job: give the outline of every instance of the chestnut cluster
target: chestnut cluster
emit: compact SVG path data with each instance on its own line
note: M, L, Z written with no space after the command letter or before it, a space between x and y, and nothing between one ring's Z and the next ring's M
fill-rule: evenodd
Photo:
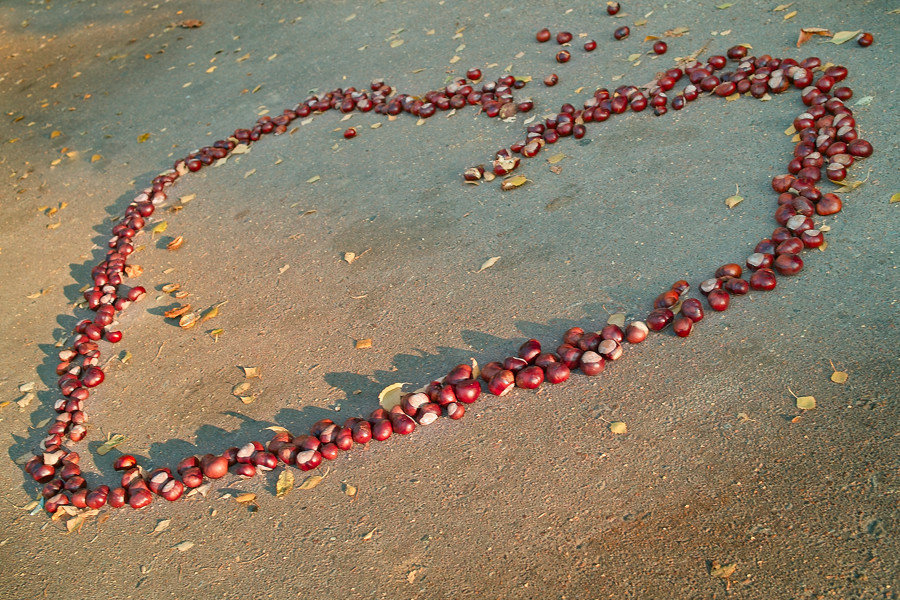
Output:
M44 508L52 514L61 506L145 508L157 496L174 502L190 489L232 473L246 478L285 465L308 471L359 445L407 434L444 416L459 420L484 390L501 397L516 387L535 390L545 382L564 383L576 369L586 376L597 376L623 355L626 344L643 343L650 331L661 331L671 324L676 335L686 338L705 313L697 298L685 298L691 286L682 279L658 296L645 321L633 321L623 328L610 324L593 333L576 326L567 330L555 352L544 352L538 340L525 341L515 356L486 364L477 375L469 365L459 365L418 392L405 395L392 409L376 408L367 418L351 417L340 425L328 419L316 422L305 435L279 432L265 445L255 440L217 455L188 456L174 469L158 468L146 473L131 454L119 456L113 467L122 473L118 486L89 488L79 466L80 455L64 445L81 441L87 434L85 404L94 388L104 381L99 342L115 344L122 340L115 316L147 293L143 287L126 285L126 262L135 249L134 240L167 197L167 190L181 177L229 155L240 144L251 144L267 134L283 134L292 120L333 110L346 113L355 110L391 115L405 112L426 119L437 111L477 104L490 117L531 110L531 101L515 102L511 93L525 84L509 75L475 89L472 84L483 77L479 69L471 69L467 75L421 97L398 94L381 80L373 81L368 91L349 88L312 96L278 116L262 116L251 129L236 129L232 135L181 158L136 195L112 230L104 259L93 268L84 299L94 318L81 320L60 353L57 369L60 398L53 403L57 414L40 445L40 451L25 464L25 470L43 486ZM824 66L815 56L800 62L768 56L748 57L745 46L734 46L724 55L661 73L648 87L622 86L612 92L600 88L579 109L564 103L559 113L529 127L524 140L496 153L491 173L504 176L520 165L520 157L531 157L560 137L585 135L585 125L652 105L657 115L665 113L667 104L677 111L704 92L719 96L748 92L756 98L797 88L806 109L793 122L799 139L785 174L772 178L772 187L779 196L774 217L778 225L770 237L760 241L744 264L752 274L744 280L744 267L737 263L725 264L698 286L713 311L727 310L732 297L776 288L776 275L795 275L802 269L801 252L824 244L823 230L812 219L841 211L841 198L818 188L823 172L833 183L843 181L855 161L872 155L872 145L859 137L852 111L843 103L853 95L849 87L834 87L848 76L846 67ZM666 94L684 77L690 82L670 103ZM485 166L466 169L466 180L485 177ZM735 70L723 72L728 59L739 62ZM571 40L561 33L556 40Z

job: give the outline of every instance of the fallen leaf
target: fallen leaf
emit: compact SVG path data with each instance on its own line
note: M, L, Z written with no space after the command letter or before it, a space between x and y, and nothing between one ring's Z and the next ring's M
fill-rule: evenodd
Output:
M182 305L164 312L164 317L169 318L176 318L181 316L189 312L191 308L191 304L187 303L189 304Z
M137 137L137 142L139 143L143 143L147 141L150 137L151 133L144 133Z
M324 480L325 476L316 475L312 475L307 477L297 488L303 490L308 490L313 489L316 487Z
M280 474L276 483L276 497L280 498L283 497L293 489L294 485L294 476L293 472L285 468Z
M196 488L195 488L188 492L187 497L194 496L192 495L198 494L202 496L202 497L206 497L211 487L211 483L206 483Z
M377 528L375 528L370 531L362 537L362 540L367 541L371 540L374 534L377 530Z
M870 104L875 98L872 96L867 95L860 98L854 103L854 106L866 106Z
M404 44L404 40L402 39L395 39L390 42L390 47L392 48L396 48Z
M495 256L497 257L492 257L487 260L483 262L481 266L475 273L479 273L495 265L501 258L500 256Z
M167 250L172 251L179 249L183 245L184 241L183 236L179 235L167 244Z
M792 1L791 3L778 5L772 10L775 12L780 12L785 10L794 4Z
M232 394L239 397L249 390L252 385L250 382L245 381L237 384L232 388Z
M181 552L185 552L191 549L195 544L189 541L185 541L174 546L173 545L173 549L176 549Z
M169 527L171 523L171 519L165 519L159 521L152 532L147 535L151 535L159 533L165 530Z
M26 408L31 402L37 398L36 394L33 392L27 392L23 397L16 401L16 404L21 408Z
M619 327L624 327L626 318L626 313L621 312L617 313L614 313L610 315L607 321L607 325L615 325Z
M235 497L235 501L240 504L247 504L251 503L255 501L257 497L255 493L242 493Z
M103 158L100 154L93 154L90 160L91 163L97 162Z
M165 232L168 226L167 221L161 221L154 226L151 230L151 233L155 234L159 234Z
M271 426L264 429L269 430L270 430L276 433L290 433L288 432L290 431L283 427L279 426Z
M100 513L98 509L92 509L77 514L71 519L66 522L67 532L79 531L87 519L95 516Z
M126 276L130 278L134 278L140 276L144 271L143 267L136 265L126 265L124 269Z
M342 491L347 495L352 498L356 497L357 492L357 488L345 482L342 485Z
M367 349L372 347L373 343L371 338L367 338L365 339L361 339L356 341L355 345L356 349Z
M316 175L306 180L307 183L314 183L320 180L320 176Z
M729 102L737 100L741 97L739 92L730 95L726 97L726 102Z
M115 447L127 440L126 436L119 434L115 434L97 448L97 454L104 455Z
M343 260L350 264L356 260L357 256L354 252L346 252L343 256Z
M210 331L209 334L213 337L214 341L217 341L219 336L223 334L225 329L219 328Z
M243 366L239 367L243 371L245 378L257 378L261 377L261 371L260 367L248 367Z
M831 380L835 383L842 384L848 380L849 376L848 372L842 371L838 371L835 367L833 362L829 361L831 366L834 371L831 376Z
M798 14L798 11L794 10L786 14L783 18L783 20L788 20L792 18Z
M37 292L28 295L27 298L30 299L35 299L45 295L51 290L53 286L49 286L51 287L44 288Z
M205 23L201 20L195 19L189 19L182 21L179 25L183 28L198 28L200 27Z
M566 158L566 155L562 153L559 153L552 156L547 159L547 162L551 164L555 164L561 161L565 158Z
M209 320L218 316L220 304L216 304L201 315L200 321L201 323Z
M861 31L860 29L855 31L842 31L835 33L830 41L834 44L842 44L855 38Z
M472 374L471 378L477 380L480 378L481 370L479 365L476 359L473 357L471 358L472 368Z
M52 139L53 139L61 135L61 131L55 130L51 132L50 137Z
M664 32L664 37L680 37L684 35L689 32L689 28L685 27L678 27Z
M386 387L380 392L378 397L380 406L389 412L394 406L400 405L403 393L402 392L403 383L395 383Z
M733 575L737 567L737 563L732 563L725 565L720 565L717 561L713 561L710 567L710 576L717 578L727 579Z
M630 62L633 62L639 59L642 55L641 53L636 53L629 55L626 60Z
M18 390L23 393L33 392L36 386L35 381L30 381L19 385Z
M816 399L812 396L802 396L800 397L796 397L796 405L798 409L805 410L811 410L816 408Z
M890 198L890 203L893 203L900 202L900 193L894 193Z
M612 433L619 434L625 434L627 431L626 423L620 421L610 422L609 428Z
M196 325L200 321L200 317L199 313L190 313L184 315L180 317L178 325L183 329L188 329Z
M735 194L725 199L725 203L728 208L733 208L745 199L739 195L739 186L736 185L736 190Z
M646 25L649 21L645 18L641 19L639 19L634 22L634 25L638 27Z
M716 8L721 10L726 9L734 5L732 4L734 3L726 3L718 5L717 4Z
M517 188L523 185L530 180L521 175L517 175L504 179L501 183L501 190L508 191Z

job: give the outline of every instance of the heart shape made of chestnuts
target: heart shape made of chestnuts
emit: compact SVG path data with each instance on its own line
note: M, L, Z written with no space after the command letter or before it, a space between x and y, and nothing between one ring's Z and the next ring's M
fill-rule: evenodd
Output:
M623 355L628 344L642 343L651 331L661 332L671 324L675 334L686 338L704 317L703 305L698 298L685 298L691 286L682 279L658 296L645 320L611 322L595 333L575 326L566 332L555 352L546 352L538 340L525 341L515 356L487 364L478 371L461 364L417 392L398 396L395 403L378 407L367 418L352 417L340 425L327 419L314 423L307 434L295 436L279 430L267 444L255 441L214 454L186 457L173 469L163 466L146 473L131 454L119 456L113 467L123 473L118 486L89 486L79 466L79 455L67 445L82 441L87 434L85 405L92 392L106 378L100 363L102 344L118 344L123 334L111 328L117 314L144 297L144 287L126 285L128 259L134 250L133 240L167 197L167 190L180 178L243 150L266 135L284 133L293 120L331 111L360 111L392 116L407 113L424 120L439 112L477 105L486 116L504 118L533 109L532 100L515 101L512 93L527 83L508 75L476 86L483 74L473 68L463 77L420 97L397 93L382 80L373 81L368 90L337 89L320 96L312 95L276 117L261 116L254 125L181 158L138 193L113 228L105 259L92 269L90 287L84 294L86 306L95 315L78 323L72 338L59 354L57 415L40 444L40 449L24 468L43 488L44 508L51 514L66 504L76 508L145 507L158 495L172 501L209 480L222 478L231 472L244 478L277 468L280 463L309 471L358 445L407 434L444 416L459 420L484 390L501 397L516 387L533 390L545 383L562 384L576 369L586 376L597 376ZM489 170L483 165L467 168L462 175L468 183L509 175L521 162L564 137L583 138L588 127L629 111L639 113L651 106L656 117L684 107L701 96L733 99L736 93L762 98L796 89L805 108L793 121L797 143L785 174L772 178L772 189L779 195L774 217L778 225L770 237L760 241L744 263L726 263L698 286L713 311L726 311L732 300L752 290L774 290L778 276L794 276L803 268L802 251L822 246L826 229L813 220L842 210L839 196L819 190L823 167L829 181L841 183L855 161L872 155L872 145L859 138L852 111L844 103L853 91L836 85L847 77L846 67L825 65L816 57L799 60L747 56L746 46L733 46L725 56L711 56L706 64L697 61L659 74L649 85L596 90L580 109L565 103L557 114L527 128L524 139L497 153ZM513 189L525 182L520 175L503 179L501 189ZM667 95L683 77L690 82L670 101ZM737 64L733 71L724 71L729 58ZM343 134L348 139L357 134L352 127Z

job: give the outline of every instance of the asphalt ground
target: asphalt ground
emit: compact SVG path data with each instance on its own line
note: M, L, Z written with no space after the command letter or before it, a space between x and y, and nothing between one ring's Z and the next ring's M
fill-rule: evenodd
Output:
M306 2L51 2L0 5L1 164L7 175L0 200L0 395L0 435L7 440L1 471L0 589L10 598L283 598L897 598L897 209L889 200L897 190L896 14L889 2L797 2L775 13L776 3L627 2L617 19L607 16L604 3ZM187 152L320 91L382 78L402 91L421 94L476 65L491 79L507 73L535 78L517 95L534 97L538 116L601 87L641 83L708 43L707 56L749 42L754 52L799 58L811 55L849 67L853 114L877 153L851 168L850 180L866 182L845 196L843 213L816 221L830 226L826 251L806 254L803 273L707 317L688 339L656 334L598 377L478 401L461 422L446 421L341 457L318 487L275 497L276 474L217 482L207 496L89 520L78 533L24 509L38 491L16 462L39 441L54 398L56 342L77 322L73 305L112 223L140 186ZM299 433L316 420L368 414L384 386L407 381L411 390L462 362L500 359L534 336L553 349L567 327L599 328L613 312L643 317L657 294L682 277L696 284L725 262L740 262L775 225L770 178L784 170L793 146L784 131L803 108L796 93L766 101L704 99L662 117L629 114L592 128L583 140L565 139L519 170L531 181L510 193L493 184L464 186L459 173L522 137L523 117L509 124L466 110L429 119L326 115L178 183L171 198L194 196L135 257L150 297L121 318L128 363L115 362L92 401L84 463L113 483L110 456L129 451L153 466L261 438L274 423ZM161 316L170 303L158 288L179 282L197 307L226 301L215 320L185 332ZM589 56L576 45L568 65L553 62L557 44L536 45L533 32L544 26L586 34L600 44ZM817 38L796 49L800 27L872 31L877 42L867 49ZM231 395L244 365L261 367L248 405ZM655 59L643 37L688 27ZM95 449L108 434L125 434L128 441L99 461ZM19 384L36 381L37 400L19 408ZM817 398L816 410L799 411L789 391ZM622 23L632 27L630 38L616 43L610 33ZM745 200L731 210L723 202L737 187ZM832 365L850 376L844 385L831 382ZM234 501L242 491L258 495L252 507ZM551 71L562 79L552 90L539 82ZM176 253L163 249L176 234L186 241ZM627 422L627 435L610 433L610 421ZM361 132L350 141L340 135L351 124ZM197 29L177 26L187 19L203 20Z

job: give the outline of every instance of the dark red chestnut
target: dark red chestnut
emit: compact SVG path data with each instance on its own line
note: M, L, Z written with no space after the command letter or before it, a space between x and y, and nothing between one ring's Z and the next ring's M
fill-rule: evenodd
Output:
M726 291L719 289L715 289L708 294L707 299L710 306L713 310L719 311L723 311L727 309L730 303L730 295Z
M750 287L755 290L762 291L770 291L776 287L777 281L774 273L771 269L765 268L761 268L753 273L749 281Z
M551 33L548 28L544 28L537 32L536 36L537 42L543 43L549 41L551 37Z
M453 387L453 389L456 400L463 403L472 403L476 401L480 395L481 391L481 385L477 380L469 378L458 382Z
M646 324L649 329L653 331L659 331L665 328L674 318L674 313L667 308L651 310L647 318Z
M464 405L457 403L453 403L443 407L447 417L451 419L456 420L461 419L465 413L465 409Z
M518 351L518 356L529 363L533 363L536 358L541 354L541 345L539 341L535 339L530 339L521 345Z
M533 365L525 368L516 373L515 380L516 386L527 389L535 389L540 386L544 379L544 370L537 366Z
M515 384L515 374L509 370L503 370L493 376L488 384L488 388L491 393L497 396L502 396L511 391Z
M675 319L673 323L673 331L680 337L686 337L690 335L694 321L686 316L682 316Z
M186 487L193 488L199 487L203 482L203 473L199 467L189 467L181 473L182 480Z
M227 474L229 464L227 459L222 456L217 456L210 454L206 454L201 460L201 468L204 475L205 476L211 479L219 479Z
M647 337L649 330L648 326L644 322L636 321L631 323L626 327L625 338L628 342L634 344L643 342Z
M774 264L774 268L779 274L786 275L794 275L800 272L803 267L803 262L799 255L788 253L779 255L775 260Z
M704 316L701 301L695 298L691 298L683 301L681 308L681 314L694 322L698 322L702 320Z
M569 367L562 363L550 363L545 369L545 379L549 382L555 384L565 382L570 376L571 371Z
M560 44L570 43L574 36L570 32L562 31L557 34L556 41Z
M658 55L666 54L667 49L667 44L663 41L658 41L653 44L653 52Z
M599 353L592 351L586 351L582 356L580 366L581 371L586 375L590 376L594 376L602 373L605 368L605 360Z
M628 37L630 33L630 28L626 26L618 27L614 32L614 37L616 40L620 40L624 39Z
M443 383L454 384L463 380L470 379L472 376L472 369L471 365L461 364L453 368L445 378Z
M113 465L114 470L121 471L127 470L133 468L137 463L135 456L125 454L118 457L115 461Z

